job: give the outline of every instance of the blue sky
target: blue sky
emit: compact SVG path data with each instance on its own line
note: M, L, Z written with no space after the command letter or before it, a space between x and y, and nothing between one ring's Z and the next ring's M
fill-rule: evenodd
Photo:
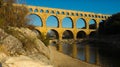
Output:
M40 6L47 7L58 8L71 10L75 10L89 12L101 13L106 14L114 14L118 12L120 12L120 0L25 0L24 2L28 5Z
M26 0L24 1L22 0L20 1L28 5L39 6L45 7L56 8L71 10L83 11L88 12L100 13L105 14L114 14L120 12L120 0ZM53 27L57 26L57 20L53 17L49 19L46 20L49 21L45 23L48 23L47 26L51 26ZM33 24L38 26L42 26L41 25L42 22L38 20L40 19L34 16L30 17L32 18L32 21L30 22L34 22ZM67 22L67 24L64 23L63 27L69 27L67 28L71 27L71 23L69 23L70 21L69 19L65 19L65 21L64 20L62 21ZM85 26L82 22L84 21L82 20L78 20L79 23L77 23L77 28L81 28ZM92 23L91 21L90 23Z

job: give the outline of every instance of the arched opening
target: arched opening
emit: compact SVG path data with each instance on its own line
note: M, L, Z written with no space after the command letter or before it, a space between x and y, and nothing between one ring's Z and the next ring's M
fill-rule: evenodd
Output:
M107 17L108 16L104 16L106 20Z
M62 16L63 15L66 13L62 12Z
M104 18L104 16L100 16L103 18Z
M69 12L66 12L66 15L69 15Z
M45 11L42 9L41 8L40 13L43 13Z
M52 9L51 14L54 14L54 11Z
M104 22L106 21L102 20L99 22L99 28L100 26L100 25L104 25Z
M89 29L96 29L97 25L96 26L96 21L93 19L89 21Z
M103 20L102 20L98 23L103 23L105 21Z
M71 16L74 16L74 13L71 13Z
M83 16L83 14L80 14L80 16Z
M53 16L49 16L46 21L47 28L48 27L58 27L59 25L59 23L57 17Z
M44 37L43 35L39 30L35 29L32 31L35 32L38 38L41 39Z
M59 35L57 31L52 29L47 32L47 37L50 39L59 39Z
M33 9L31 8L29 8L29 12L33 12Z
M89 35L89 38L95 37L96 35L96 31L92 31Z
M57 10L56 14L60 14L59 10L58 12Z
M32 31L35 32L37 36L41 36L41 32L39 30L36 29Z
M67 17L63 19L62 22L62 27L65 28L73 28L73 22L71 18Z
M84 14L85 17L87 17L87 14Z
M93 19L95 16L96 15L92 15Z
M78 13L76 13L76 16L78 16Z
M68 30L67 30L63 32L62 39L73 39L74 37L72 32Z
M46 13L49 13L49 10L46 10Z
M87 15L90 17L91 17L91 14Z
M96 16L95 14L95 18L98 18L97 14Z
M100 14L99 16L98 14L98 18L101 18Z
M42 26L42 22L41 17L36 14L31 14L26 17L29 19L29 23L35 26Z
M86 23L84 19L80 18L81 19L78 19L76 23L76 27L82 29L86 29Z
M38 12L38 9L35 9L34 12Z
M77 34L77 39L84 38L86 37L86 33L83 31L79 31Z

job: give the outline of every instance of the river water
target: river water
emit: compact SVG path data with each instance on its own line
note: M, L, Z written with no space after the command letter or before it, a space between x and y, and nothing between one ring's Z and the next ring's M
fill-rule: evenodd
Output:
M81 44L81 42L79 42L75 45L77 45L77 57L76 58L84 62L86 62L86 45L89 45L89 63L93 64L97 64L96 63L97 52L99 55L99 61L101 66L104 67L120 67L120 57L119 59L120 55L119 53L120 51L118 48L111 46L107 46L109 45L113 45L115 44L100 42L101 43L96 42L98 43L86 42L85 44L84 40ZM73 44L63 43L62 46L62 52L67 55L72 57L72 53L73 49L72 51L73 47L72 48ZM57 44L52 43L51 45L56 46ZM96 49L97 47L97 51Z
M79 43L77 45L77 59L84 61L86 60L85 53L85 43L84 45ZM71 45L69 44L62 44L62 49L63 53L72 57L72 51L73 47L72 49L72 43ZM89 63L95 64L96 60L96 52L95 47L90 46L90 51L89 49L90 53L90 58ZM57 45L52 43L52 44L50 45L55 46ZM88 44L87 43L87 45L88 45Z

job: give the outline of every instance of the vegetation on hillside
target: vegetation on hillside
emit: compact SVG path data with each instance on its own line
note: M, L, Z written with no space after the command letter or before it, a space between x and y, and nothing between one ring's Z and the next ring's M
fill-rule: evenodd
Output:
M91 41L92 43L93 44L97 46L98 49L99 47L99 52L101 59L101 64L103 64L103 67L120 67L119 61L120 62L119 56L120 56L118 53L120 52L120 13L116 13L118 14L115 14L110 17L106 20L100 23L98 31L98 36L101 38L95 38L98 40Z
M32 30L36 29L35 28L35 26L31 25L29 21L30 21L30 18L27 17L28 11L28 10L24 5L18 6L14 6L14 2L15 3L18 1L16 0L0 0L0 28L4 29L6 32L14 36L16 36L14 35L18 33L16 32L13 34L11 30L9 30L10 28L8 27L20 27L18 28L22 27L26 27ZM49 44L49 38L46 37L45 39L45 36L41 35L42 36L39 36L42 41L47 45Z
M0 28L7 29L9 27L27 27L29 23L28 21L29 21L26 17L26 16L28 12L28 10L24 5L20 6L13 6L13 2L14 3L17 1L15 0L0 0Z
M50 45L49 42L50 38L47 36L45 37L44 33L39 34L41 33L39 33L37 36L46 46Z
M108 19L101 23L100 24L98 32L100 35L113 35L120 34L120 13L116 13L118 14L115 14L108 18Z

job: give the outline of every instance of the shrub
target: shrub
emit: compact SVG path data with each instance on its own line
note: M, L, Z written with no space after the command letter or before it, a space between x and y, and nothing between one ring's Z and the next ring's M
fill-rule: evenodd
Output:
M50 38L49 37L44 35L44 33L43 33L39 35L38 34L38 38L47 46L49 45L49 42Z
M109 35L113 34L111 35L116 34L120 34L120 13L115 14L113 15L102 23L100 23L99 30L98 29L99 33L100 34Z
M28 15L28 10L24 5L20 6L15 6L12 4L16 2L16 0L0 0L0 28L7 29L9 26L14 27L28 27L26 26L30 23L27 21L29 21L26 17L27 13Z

